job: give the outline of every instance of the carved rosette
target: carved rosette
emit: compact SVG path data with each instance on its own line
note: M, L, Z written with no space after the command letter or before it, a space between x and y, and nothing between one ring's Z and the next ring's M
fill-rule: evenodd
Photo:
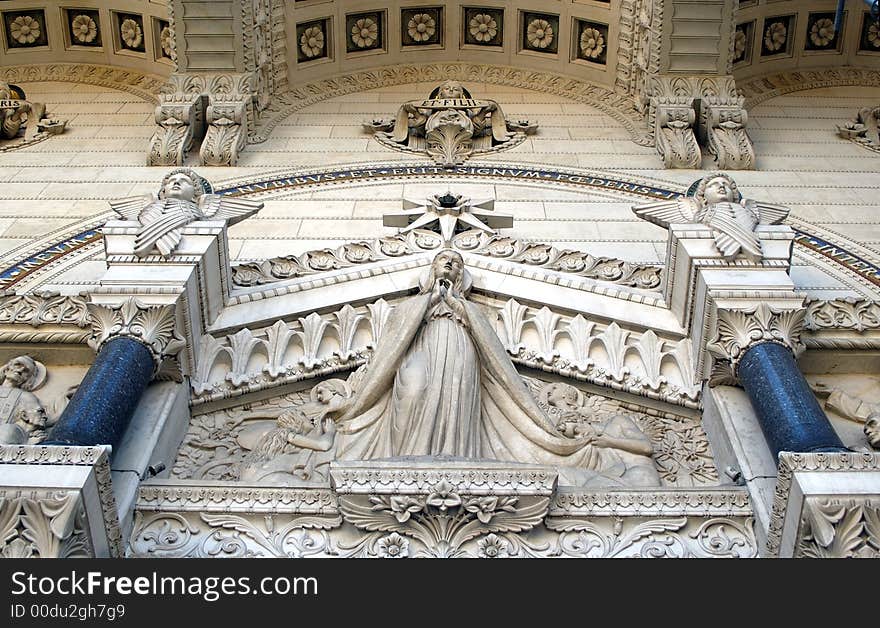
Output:
M714 338L706 347L714 362L710 384L732 383L736 382L736 370L742 357L749 348L765 342L773 342L785 346L797 357L806 348L800 337L804 329L806 309L778 309L764 303L748 309L718 309L716 330Z
M88 340L88 345L97 352L110 340L120 337L130 338L144 345L150 352L157 371L164 362L175 357L185 345L185 341L176 331L175 307L171 305L150 306L131 297L119 305L110 306L88 303L88 308L92 325L92 333Z

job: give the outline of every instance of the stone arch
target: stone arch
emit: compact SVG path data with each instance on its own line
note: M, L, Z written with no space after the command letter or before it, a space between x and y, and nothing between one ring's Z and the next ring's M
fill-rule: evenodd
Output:
M130 69L102 65L67 63L41 64L13 66L0 68L0 78L6 82L15 84L33 82L65 82L91 84L129 92L148 102L158 103L158 91L168 79L158 75L144 73Z
M751 79L738 85L738 91L746 98L745 105L748 110L772 98L793 92L827 87L854 86L880 87L880 70L866 68L844 67L842 68L826 68L811 70L795 70L775 73Z
M420 82L441 81L451 79L524 88L557 95L594 107L618 121L630 134L635 142L644 145L652 145L651 137L632 98L615 92L608 88L573 77L542 71L522 69L510 66L457 63L439 63L435 64L401 64L334 76L302 85L276 97L280 104L276 111L262 119L256 132L250 139L253 144L265 141L276 125L300 109L330 98L380 87Z

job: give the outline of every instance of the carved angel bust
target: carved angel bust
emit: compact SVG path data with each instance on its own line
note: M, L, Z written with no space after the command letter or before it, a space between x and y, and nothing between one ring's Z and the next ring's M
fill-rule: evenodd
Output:
M634 206L633 210L639 217L668 229L671 224L686 224L699 223L712 228L717 249L725 259L731 260L741 255L755 262L762 260L763 254L755 229L759 225L780 224L789 214L789 208L743 198L734 180L726 173L710 173L698 182L692 196L683 196L675 199Z
M235 198L214 194L212 185L190 168L178 168L168 173L163 179L158 193L148 197L141 196L111 201L111 208L123 218L139 222L141 226L135 241L134 254L143 257L157 252L165 258L174 253L182 237L181 229L190 223L199 220L225 220L230 226L251 216L263 207L263 202Z

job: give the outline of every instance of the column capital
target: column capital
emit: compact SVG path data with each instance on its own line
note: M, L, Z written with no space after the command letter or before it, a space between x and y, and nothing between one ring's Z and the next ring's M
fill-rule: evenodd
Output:
M117 305L87 304L92 328L92 332L88 340L88 345L98 353L107 342L115 338L126 337L136 341L143 345L149 350L157 372L164 361L175 357L185 345L185 339L177 332L175 305L148 305L133 297L129 297Z
M740 309L728 308L716 308L717 321L714 335L705 348L714 361L709 385L737 383L737 368L742 357L751 348L762 343L770 342L782 345L791 351L794 357L799 356L805 348L801 338L805 325L806 308L775 307L766 302L762 302L756 305Z

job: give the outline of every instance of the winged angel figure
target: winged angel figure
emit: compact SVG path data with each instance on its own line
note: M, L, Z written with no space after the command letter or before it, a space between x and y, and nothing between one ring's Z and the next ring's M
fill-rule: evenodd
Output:
M125 198L110 202L112 209L124 219L140 222L141 226L136 238L134 252L140 258L157 251L164 257L171 255L180 243L183 227L196 220L225 220L229 226L238 223L254 214L262 208L265 203L214 194L212 184L189 168L177 168L163 178L158 194Z
M762 248L754 229L760 224L779 224L790 214L788 208L743 198L732 178L724 173L712 173L700 180L693 195L635 206L632 210L641 218L668 229L671 224L703 224L712 228L716 247L726 259L730 260L741 254L754 262L762 260Z

